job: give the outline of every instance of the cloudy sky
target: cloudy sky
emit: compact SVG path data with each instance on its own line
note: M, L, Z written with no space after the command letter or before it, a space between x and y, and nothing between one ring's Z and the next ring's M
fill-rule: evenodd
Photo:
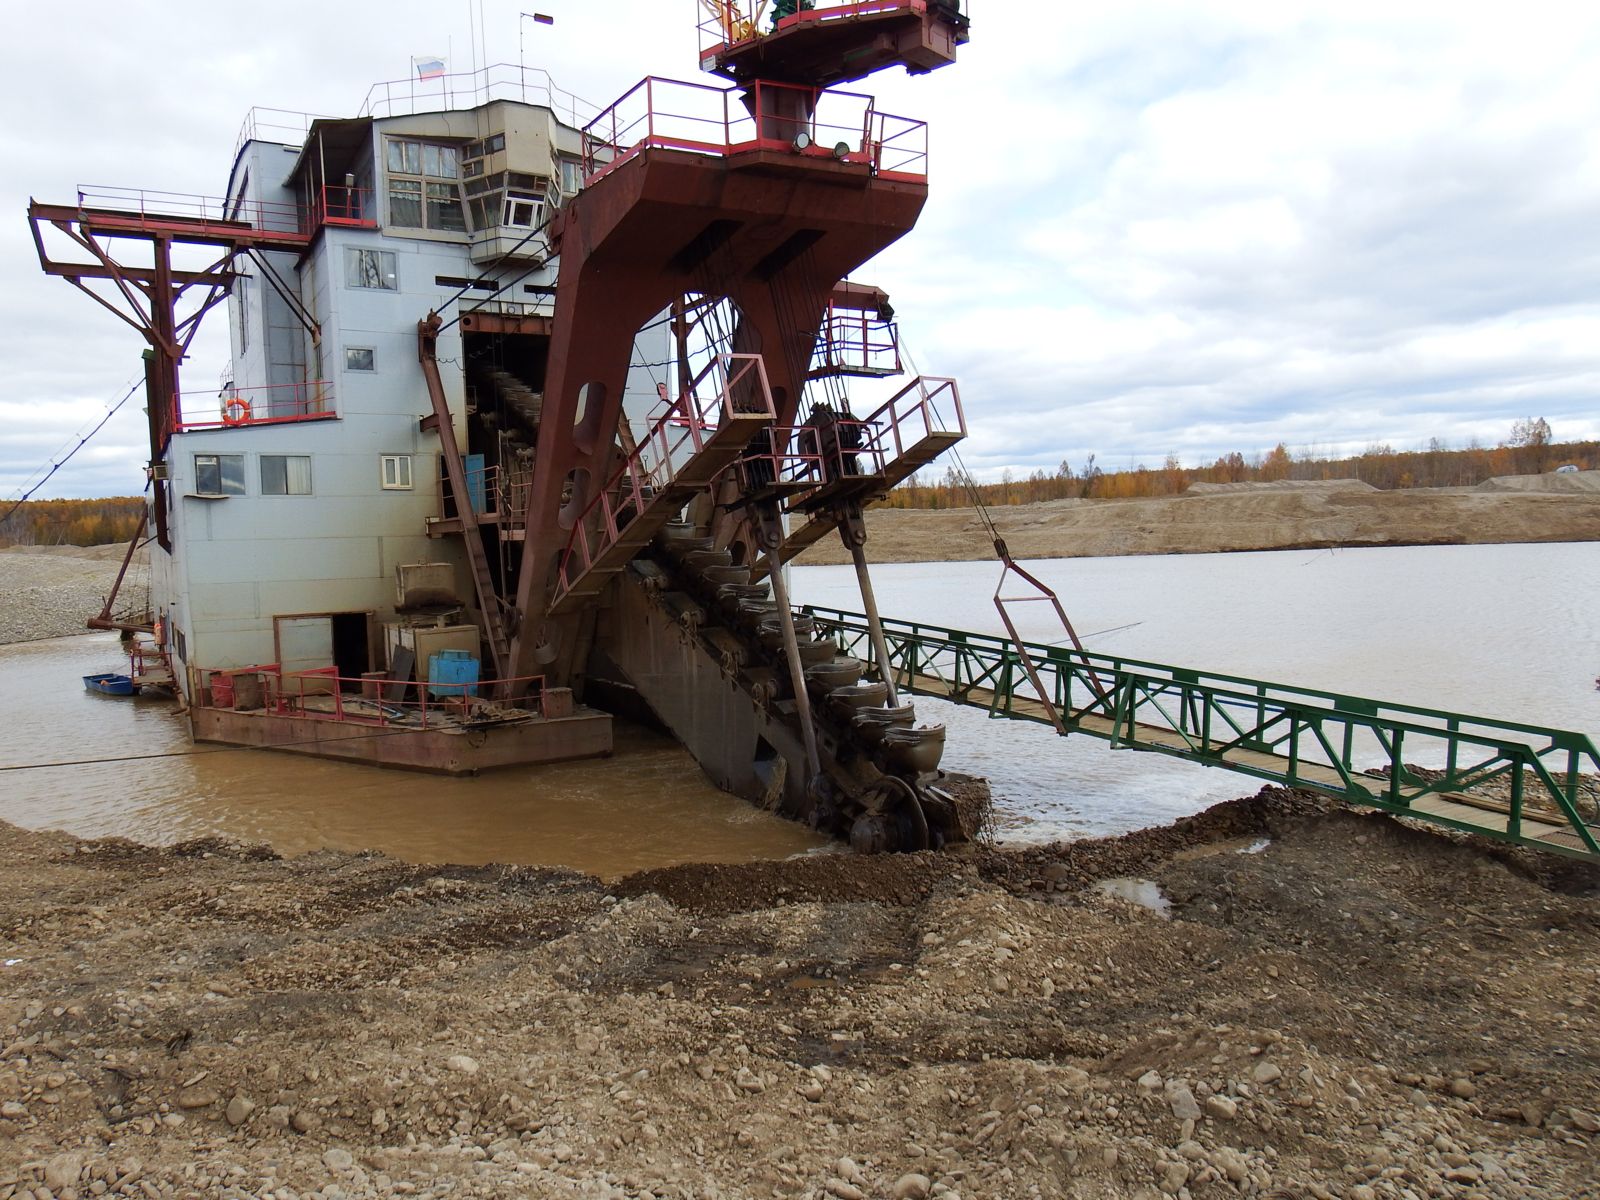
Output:
M1124 0L1116 4L974 0L974 40L953 70L873 82L882 107L933 122L932 197L920 228L865 273L892 291L907 344L923 372L958 376L974 428L967 464L988 477L1097 456L1109 468L1179 456L1187 465L1284 443L1323 452L1502 439L1517 416L1545 416L1559 438L1600 437L1600 11L1593 3L1352 0ZM5 74L0 187L0 366L0 497L15 495L136 379L141 339L65 283L39 273L23 215L27 197L70 202L80 184L114 184L214 195L223 190L239 125L250 107L352 114L374 81L406 77L412 55L448 53L452 71L472 66L469 3L279 3L268 6L84 1L62 11L30 7L13 21L13 45L26 47ZM520 10L552 13L556 26L527 25L527 60L589 100L606 103L646 73L696 78L695 0L483 0L487 61L517 61ZM40 495L120 495L142 487L141 415L136 398ZM213 388L227 355L220 312L186 368L185 388Z

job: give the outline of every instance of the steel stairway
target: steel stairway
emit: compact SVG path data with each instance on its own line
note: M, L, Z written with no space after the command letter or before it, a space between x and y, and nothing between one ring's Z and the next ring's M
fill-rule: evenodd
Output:
M772 394L760 355L726 354L715 358L640 439L573 525L549 603L550 614L559 616L583 608L696 495L704 491L736 461L759 431L769 427L775 416ZM708 405L697 397L697 388L712 378L718 381L719 395Z

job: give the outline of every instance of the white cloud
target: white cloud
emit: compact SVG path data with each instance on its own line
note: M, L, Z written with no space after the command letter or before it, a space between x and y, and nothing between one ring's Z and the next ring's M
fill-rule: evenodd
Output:
M1206 460L1228 450L1316 444L1329 448L1500 437L1518 415L1545 415L1559 436L1598 436L1600 171L1600 11L1584 4L1342 0L1141 0L1114 6L975 0L974 38L957 67L926 78L872 80L884 108L931 121L933 192L921 228L861 273L889 286L922 368L959 377L975 427L967 461L986 472L1083 461ZM216 5L182 23L105 0L75 6L70 38L53 15L18 16L12 34L31 51L2 84L7 111L29 115L0 131L0 150L12 166L0 182L0 250L0 357L8 383L0 414L0 494L8 493L116 396L138 364L139 338L63 283L40 275L20 212L28 196L66 200L83 181L213 193L221 189L241 119L252 104L339 114L356 110L371 80L406 77L411 55L448 49L455 69L469 65L466 16L413 2L333 6L290 0L271 14ZM551 0L556 26L527 26L528 62L551 66L558 84L605 103L647 72L696 78L692 4L623 0L606 6ZM54 495L135 491L140 485L142 416L132 403L52 485ZM209 387L227 354L217 316L187 371L185 387ZM512 10L489 15L490 59L515 60L518 22Z

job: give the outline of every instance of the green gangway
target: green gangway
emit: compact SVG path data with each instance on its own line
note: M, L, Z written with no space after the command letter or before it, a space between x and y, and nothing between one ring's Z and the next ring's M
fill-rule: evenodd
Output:
M901 620L883 620L887 651L898 686L908 691L986 710L994 717L1034 721L1108 741L1113 747L1159 753L1329 795L1343 801L1543 850L1600 863L1600 753L1589 735L1158 664ZM844 653L871 661L869 625L863 614L806 604L819 636L831 637ZM1443 764L1430 769L1414 765L1418 760Z

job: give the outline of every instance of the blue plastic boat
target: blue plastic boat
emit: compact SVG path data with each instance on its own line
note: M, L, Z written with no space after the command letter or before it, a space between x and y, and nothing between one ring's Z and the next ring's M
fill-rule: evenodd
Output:
M86 690L110 696L131 696L135 694L136 686L130 676L114 673L85 675L83 679Z

